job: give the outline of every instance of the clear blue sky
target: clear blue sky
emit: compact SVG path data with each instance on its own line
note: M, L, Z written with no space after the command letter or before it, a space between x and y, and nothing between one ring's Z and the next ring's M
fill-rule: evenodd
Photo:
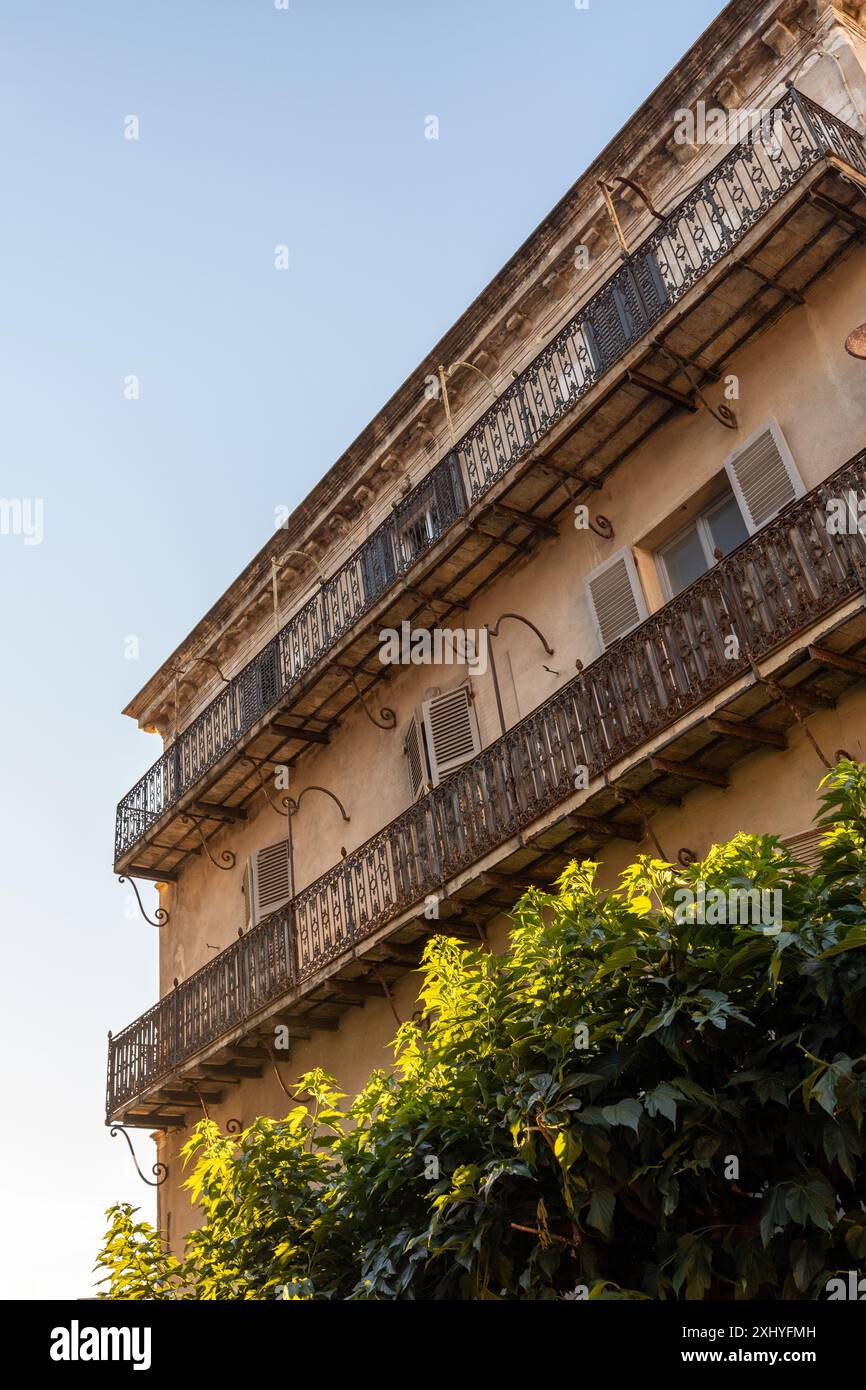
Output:
M0 12L0 69L3 307L0 335L0 497L44 499L43 544L0 534L2 621L0 856L3 908L2 1297L62 1297L88 1293L106 1205L121 1198L153 1208L122 1143L103 1127L106 1030L122 1028L157 998L156 931L124 915L125 892L111 873L114 805L160 750L119 711L265 541L278 503L294 507L720 9L722 0L591 0L588 12L568 0L291 0L287 13L268 0L5 1ZM290 270L273 269L274 245L289 245ZM140 400L124 400L124 378L140 377ZM440 140L424 139L425 116L440 118ZM138 116L140 140L124 139L124 118ZM124 659L127 636L139 638L140 660ZM149 1166L153 1147L143 1133L136 1145Z

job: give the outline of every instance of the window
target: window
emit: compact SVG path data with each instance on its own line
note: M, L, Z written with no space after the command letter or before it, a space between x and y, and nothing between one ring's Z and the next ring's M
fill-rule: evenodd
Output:
M735 495L727 489L723 496L700 514L684 529L657 551L657 560L665 597L671 599L716 563L716 549L724 556L748 538L748 531Z
M647 617L647 609L631 550L626 546L594 569L584 580L584 588L600 645L605 649L629 632Z
M403 564L409 563L426 549L436 534L438 519L434 503L422 508L414 515L401 522L398 532L398 543Z
M243 889L246 901L247 926L251 927L286 903L292 897L292 890L287 841L284 839L253 854L248 859L244 876Z
M466 682L452 690L423 702L418 711L414 713L404 740L404 753L406 757L411 796L415 801L426 784L437 785L450 772L455 770L480 752L480 740L470 685Z

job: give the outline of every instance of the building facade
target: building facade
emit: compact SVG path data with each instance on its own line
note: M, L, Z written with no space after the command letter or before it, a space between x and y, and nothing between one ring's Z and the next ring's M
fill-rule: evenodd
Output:
M124 711L163 740L163 754L117 807L115 872L160 884L160 998L145 1015L109 1037L107 1120L151 1132L169 1177L159 1188L159 1224L176 1247L192 1221L178 1152L203 1112L231 1129L287 1108L286 1089L300 1073L320 1065L351 1095L374 1068L389 1065L394 1027L417 1011L417 962L431 931L503 948L509 908L529 883L549 884L572 857L599 857L608 884L638 852L686 860L739 830L772 831L808 850L818 780L839 752L866 756L866 362L845 349L866 311L866 3L849 0L733 0Z

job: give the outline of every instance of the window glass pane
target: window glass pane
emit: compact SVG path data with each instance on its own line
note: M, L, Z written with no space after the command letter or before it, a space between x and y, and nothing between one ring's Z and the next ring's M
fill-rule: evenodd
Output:
M678 593L707 570L708 565L696 526L691 526L688 531L664 548L662 554L673 595Z
M747 539L748 532L739 507L734 496L730 494L706 514L712 538L713 547L721 550L726 555Z

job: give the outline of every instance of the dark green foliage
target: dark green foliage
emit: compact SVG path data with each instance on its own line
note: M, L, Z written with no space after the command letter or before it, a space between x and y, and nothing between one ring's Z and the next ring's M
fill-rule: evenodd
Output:
M116 1208L100 1262L114 1297L430 1299L613 1297L760 1299L825 1298L828 1279L862 1265L866 1254L866 1176L863 1159L866 1088L866 769L845 761L822 784L824 839L821 867L813 876L771 838L740 835L685 871L644 857L628 870L617 893L597 889L593 864L570 865L553 895L532 889L515 907L510 954L500 958L438 937L428 949L423 974L424 1021L399 1029L394 1073L376 1073L345 1116L331 1079L315 1072L298 1082L299 1105L285 1120L258 1119L242 1136L225 1136L203 1121L187 1147L191 1191L204 1217L181 1262L164 1257L152 1229L135 1225L131 1208ZM695 922L676 893L701 882L712 888L780 889L783 916L777 927Z

